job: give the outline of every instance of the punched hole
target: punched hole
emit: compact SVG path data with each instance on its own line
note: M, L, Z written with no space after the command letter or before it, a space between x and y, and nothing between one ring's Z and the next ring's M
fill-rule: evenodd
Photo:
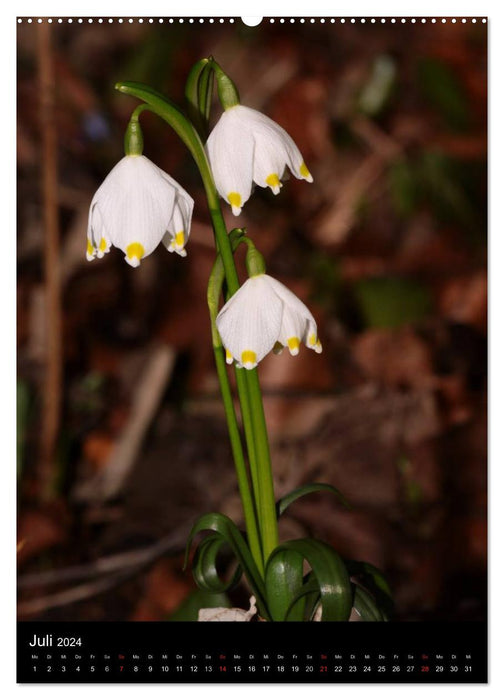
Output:
M247 16L245 17L241 17L242 22L246 25L250 27L254 27L259 25L264 17L251 16Z

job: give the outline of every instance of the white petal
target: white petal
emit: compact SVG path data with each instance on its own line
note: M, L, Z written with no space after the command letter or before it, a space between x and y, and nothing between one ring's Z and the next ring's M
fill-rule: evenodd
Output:
M96 257L101 258L110 251L111 242L104 225L98 204L93 200L90 209L88 224L88 232L87 234L88 244L86 255L87 259L91 260Z
M253 179L253 159L254 143L252 131L241 121L240 112L244 108L240 104L225 111L222 115L212 131L207 141L206 148L217 189L222 198L231 204L233 213L239 215L244 204L250 197Z
M297 343L293 342L288 342L293 338L297 338L300 342L304 342L309 348L314 349L317 353L322 352L322 347L318 339L316 322L312 314L304 303L284 285L277 280L267 275L265 275L270 286L274 289L276 294L281 298L284 304L282 319L281 331L278 340L283 345L289 347L291 354L297 354L298 348Z
M283 309L281 329L279 334L278 341L282 345L288 348L291 355L297 355L299 352L299 346L306 334L308 323L305 317L286 304L284 304Z
M172 217L166 233L163 238L163 243L170 252L175 252L184 257L188 254L184 249L190 234L191 221L194 203L191 197L181 188L177 185L178 188Z
M231 298L222 309L217 317L217 326L224 345L234 358L247 369L253 368L273 347L280 331L282 315L282 302L265 279L265 274L248 279L244 284Z
M277 174L281 180L286 166L292 171L296 178L312 182L313 178L307 169L300 151L291 137L280 125L265 115L255 110L245 107L247 120L253 131L255 140L254 163L254 181L264 187L266 185L261 183L269 174L264 171L273 165L278 169ZM245 116L245 112L242 112L242 120Z
M173 216L176 217L173 229L176 233L178 230L183 229L187 240L190 234L191 222L194 205L194 200L179 183L162 170L159 170L162 177L175 189L176 193Z
M314 321L309 321L305 336L303 340L308 348L313 349L315 352L320 353L322 352L322 346L318 337L317 331L317 327Z
M144 255L150 254L158 245L167 229L173 213L176 191L173 186L162 177L157 167L143 156L137 156L128 164L128 168L124 170L120 182L121 190L114 199L107 200L104 204L112 219L111 226L107 226L112 243L126 252L126 248L133 242L140 242L144 249ZM103 218L108 222L103 213Z

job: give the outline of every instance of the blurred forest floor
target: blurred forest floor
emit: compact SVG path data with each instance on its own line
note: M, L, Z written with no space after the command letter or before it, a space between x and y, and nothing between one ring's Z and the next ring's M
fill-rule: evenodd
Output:
M310 496L294 505L280 527L283 538L312 534L329 542L345 557L368 560L383 569L394 592L397 619L483 619L486 613L486 505L487 155L486 27L482 25L393 25L267 24L253 30L238 24L99 23L76 24L51 27L58 176L56 194L61 322L61 413L49 470L40 462L44 433L44 397L51 322L44 262L44 204L41 185L44 169L39 97L40 46L35 25L18 26L18 502L19 614L22 619L150 620L190 618L198 605L218 604L223 598L195 599L190 572L182 573L183 548L191 523L204 511L221 510L237 520L241 514L212 354L204 292L214 253L204 194L194 165L172 132L151 114L143 115L145 154L180 182L197 201L187 259L173 257L160 248L133 271L118 250L91 264L84 257L88 209L93 193L122 154L123 132L135 101L113 91L116 80L143 80L182 104L184 81L193 62L212 53L239 86L243 103L267 113L293 135L314 177L314 185L290 179L278 197L258 187L238 220L225 210L228 226L244 225L266 257L269 271L304 299L316 315L324 352L266 357L259 367L271 437L277 496L309 481L328 481L341 490L353 506L347 512L327 494ZM246 607L247 591L238 590L231 600Z

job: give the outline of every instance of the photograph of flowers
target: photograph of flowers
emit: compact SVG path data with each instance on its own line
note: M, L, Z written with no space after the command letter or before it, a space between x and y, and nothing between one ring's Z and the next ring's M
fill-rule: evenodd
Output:
M305 18L265 18L254 27L237 18L83 17L17 18L17 344L17 541L18 623L63 624L259 622L303 625L360 622L355 630L414 623L487 623L487 26L485 18Z

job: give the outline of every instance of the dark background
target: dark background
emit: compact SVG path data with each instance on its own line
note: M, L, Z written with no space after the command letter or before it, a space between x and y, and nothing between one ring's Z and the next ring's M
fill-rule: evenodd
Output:
M309 481L329 481L343 492L354 508L345 511L329 494L310 496L294 505L280 527L283 538L312 535L330 542L344 557L367 560L383 569L394 592L397 620L484 619L486 595L486 194L486 26L481 23L385 23L275 22L248 29L241 23L116 22L69 23L52 23L48 43L39 42L40 27L23 21L18 27L18 544L21 619L153 620L190 617L198 606L220 602L194 599L190 572L182 573L182 551L191 523L203 512L220 509L239 521L241 514L211 348L204 292L214 254L210 223L198 172L174 133L153 115L143 115L145 154L188 189L196 203L188 256L184 261L160 248L133 271L115 248L104 259L88 263L84 256L88 208L95 190L122 154L123 133L135 101L113 90L116 80L142 80L182 104L185 78L194 61L211 53L236 82L244 104L266 112L294 137L315 179L312 185L291 178L278 197L258 187L238 220L224 207L229 226L243 225L265 255L269 271L307 302L318 320L323 355L302 350L298 358L269 356L259 366L271 439L277 497ZM42 197L42 180L49 161L41 146L45 127L39 67L49 55L55 65L49 92L53 94L58 176L51 196ZM45 273L48 233L43 218L48 206L56 210L59 229L58 264ZM52 441L47 397L61 407ZM247 607L247 591L237 590L230 602ZM61 354L51 352L53 337L61 337ZM62 370L48 377L48 358Z

